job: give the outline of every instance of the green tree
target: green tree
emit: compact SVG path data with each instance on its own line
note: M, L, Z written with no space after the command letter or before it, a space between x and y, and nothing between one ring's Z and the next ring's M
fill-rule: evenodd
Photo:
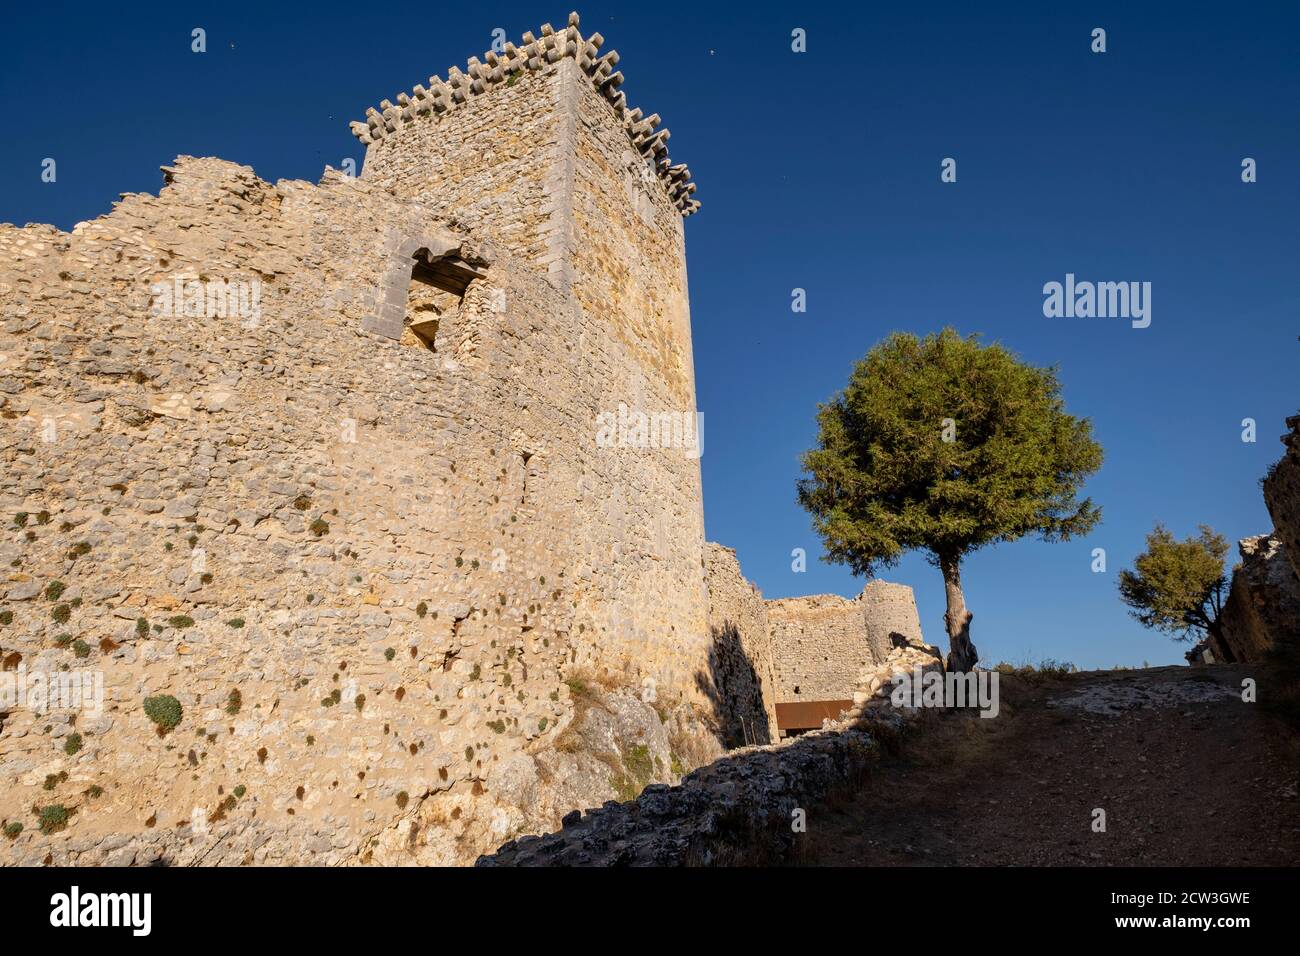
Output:
M948 328L924 338L898 332L874 347L856 365L843 392L818 407L818 445L801 458L807 476L798 481L798 501L811 515L831 562L847 564L856 575L868 575L894 564L906 551L921 550L942 573L945 583L950 670L968 671L979 658L969 635L972 616L965 603L960 574L963 557L985 545L1034 533L1046 540L1065 540L1092 529L1101 517L1091 499L1075 499L1085 479L1102 465L1102 448L1092 439L1090 422L1065 413L1055 369L1030 366L996 343L985 346Z
M1207 634L1222 648L1220 617L1228 581L1224 566L1229 542L1206 525L1201 525L1198 534L1180 542L1160 523L1146 536L1146 550L1135 558L1133 571L1122 570L1117 581L1121 599L1130 609L1132 616L1145 626L1174 636L1175 640L1190 641Z

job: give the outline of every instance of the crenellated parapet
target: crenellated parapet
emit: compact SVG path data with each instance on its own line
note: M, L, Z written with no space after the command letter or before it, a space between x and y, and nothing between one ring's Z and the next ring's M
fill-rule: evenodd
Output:
M631 144L652 167L671 200L683 216L689 216L700 208L688 166L671 162L667 145L671 135L658 114L644 115L640 108L629 108L626 96L621 90L624 76L617 68L620 57L616 51L600 52L605 40L598 31L585 38L579 31L579 14L571 13L565 28L557 32L550 23L542 25L539 36L525 31L520 46L507 41L500 53L490 49L481 59L471 56L464 71L454 66L447 71L446 79L431 75L427 86L418 83L410 93L398 93L394 102L386 100L366 111L366 121L354 121L349 126L356 137L368 146L400 133L407 125L460 109L472 97L483 95L499 88L513 86L523 74L542 70L566 57L572 59L612 109L627 133Z

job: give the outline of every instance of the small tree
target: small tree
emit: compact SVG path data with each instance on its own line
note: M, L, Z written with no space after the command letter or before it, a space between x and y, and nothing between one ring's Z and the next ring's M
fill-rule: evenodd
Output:
M1146 536L1146 550L1135 558L1133 571L1122 570L1117 581L1121 599L1130 609L1132 616L1145 626L1174 636L1174 640L1191 641L1202 635L1210 635L1222 647L1220 617L1228 580L1224 567L1229 542L1207 526L1201 524L1198 535L1179 541L1160 523Z
M1075 500L1083 481L1100 467L1103 449L1092 439L1090 421L1065 414L1055 369L1029 366L998 344L981 346L976 335L964 338L950 328L922 339L900 332L875 346L855 367L845 390L818 408L819 444L801 459L808 476L798 481L798 497L824 542L828 561L847 564L855 574L870 575L879 567L893 566L907 550L923 550L944 575L947 608L945 622L950 644L949 669L967 671L979 660L969 632L972 616L965 604L959 573L964 556L985 545L1036 533L1046 540L1064 540L1092 529L1101 512L1089 499Z

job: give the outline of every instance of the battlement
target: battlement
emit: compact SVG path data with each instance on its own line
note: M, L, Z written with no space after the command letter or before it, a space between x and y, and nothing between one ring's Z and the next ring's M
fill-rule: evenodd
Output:
M671 131L660 127L661 119L657 113L645 116L639 108L628 108L626 96L619 88L625 79L616 68L620 59L617 51L599 52L605 41L598 31L585 39L579 31L579 15L571 12L565 29L557 33L549 22L540 28L541 37L525 31L521 47L507 41L502 52L488 51L482 59L471 57L464 72L452 65L445 80L431 75L427 86L416 84L410 94L396 94L396 104L387 100L366 110L366 122L354 121L349 125L355 137L368 146L398 134L409 125L456 111L472 98L515 85L522 73L542 70L566 58L572 58L596 91L607 101L629 137L630 143L653 169L671 201L683 217L697 212L701 203L693 197L697 189L686 164L673 164L666 149Z

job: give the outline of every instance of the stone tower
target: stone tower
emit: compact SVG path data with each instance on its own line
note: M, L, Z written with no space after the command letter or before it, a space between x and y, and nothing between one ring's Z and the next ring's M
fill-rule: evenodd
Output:
M327 169L319 183L262 181L253 170L214 158L177 157L157 194L128 194L108 213L71 230L0 224L0 512L9 530L0 537L0 660L6 669L102 681L102 703L74 723L26 708L6 713L0 741L0 820L31 816L33 806L59 803L74 815L52 841L32 826L0 847L0 862L78 861L111 862L464 862L512 835L554 828L566 812L680 776L718 748L709 710L726 710L718 675L750 674L718 658L705 591L698 430L679 427L696 412L681 218L697 209L685 168L670 164L657 118L626 107L614 55L578 33L577 18L414 90L352 128L370 147L361 178ZM170 697L179 720L155 726L146 699ZM751 611L759 598L737 586L738 601ZM755 681L732 680L754 702Z
M573 316L564 354L553 356L580 384L580 403L568 410L593 422L627 409L628 421L644 415L653 431L642 444L662 445L653 423L697 422L682 218L699 208L688 169L667 156L668 129L625 102L617 51L601 53L602 35L582 36L576 12L559 32L549 24L477 59L381 104L351 129L367 148L361 179L402 198L415 200L490 241L545 277ZM602 664L692 687L705 657L707 599L701 581L703 530L698 454L678 448L635 447L638 438L599 448L594 426L589 448L572 450L581 474L571 517L599 594L589 593L599 635L591 651ZM374 330L396 335L401 302L375 317Z

